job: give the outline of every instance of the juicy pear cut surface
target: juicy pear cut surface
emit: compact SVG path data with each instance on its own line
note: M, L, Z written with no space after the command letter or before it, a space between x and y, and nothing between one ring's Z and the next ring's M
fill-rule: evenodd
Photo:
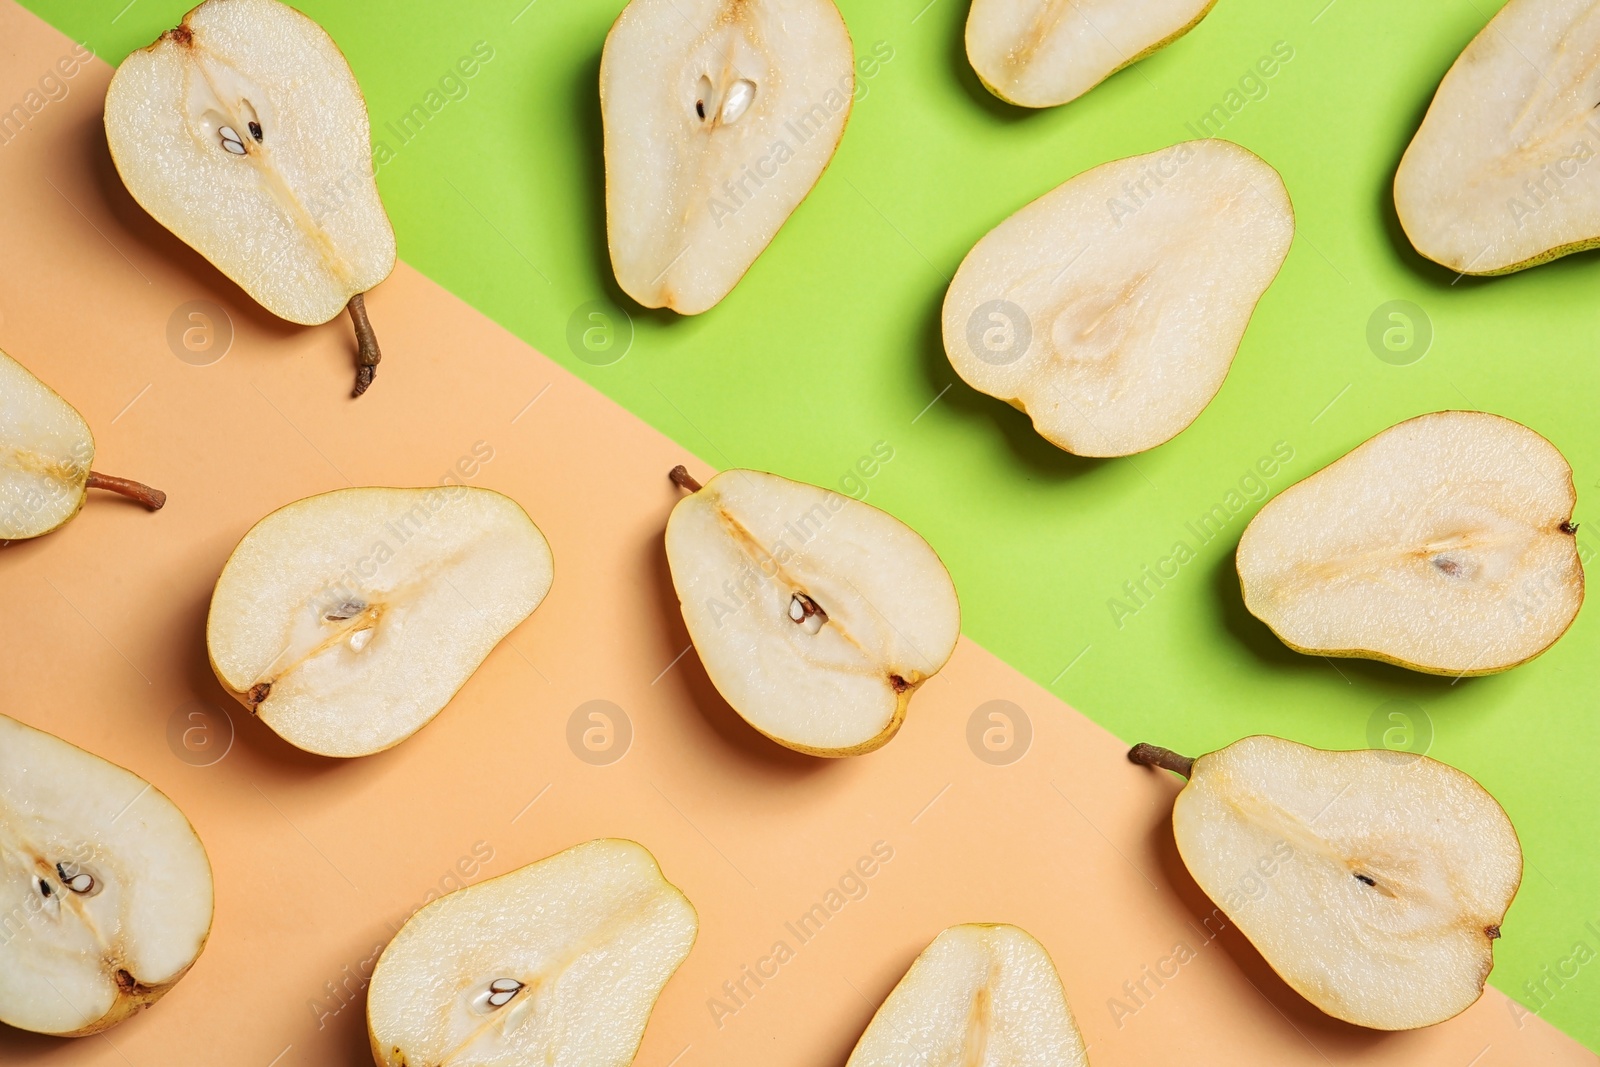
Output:
M352 297L372 289L392 271L396 241L376 188L366 106L351 70L337 46L315 22L278 0L207 0L150 46L130 54L118 69L107 92L105 122L110 149L124 183L140 205L276 315L299 324L320 324L339 314Z
M1464 274L1503 274L1600 244L1600 121L1600 89L1594 73L1600 62L1600 9L1582 0L1510 0L1469 44L1445 76L1422 123L1401 161L1394 183L1395 209L1406 233L1419 254Z
M552 584L554 563L546 540L519 505L499 493L475 487L445 486L429 488L352 488L310 497L273 512L250 529L229 559L216 585L206 628L213 669L224 685L266 724L298 748L330 756L360 756L390 748L417 731L439 713L498 643L537 608Z
M947 293L942 313L945 350L952 366L969 385L1027 412L1040 435L1064 450L1083 456L1122 456L1149 449L1172 438L1193 422L1222 385L1256 304L1279 271L1294 237L1293 207L1275 169L1232 142L1211 139L1186 142L1149 154L1107 163L1071 179L1011 216L979 241L964 259Z
M11 357L0 351L0 541L28 538L48 533L72 519L82 507L95 444L87 423L71 405Z
M632 1063L658 995L690 951L699 929L695 910L681 892L665 880L649 851L630 841L603 839L582 844L503 876L452 893L418 910L384 951L373 974L368 999L368 1022L375 1062L382 1067L469 1067L539 1063L569 1067L624 1067Z
M1384 431L1268 503L1248 526L1238 547L1237 562L1245 605L1292 648L1313 654L1375 658L1433 674L1476 675L1503 671L1542 653L1566 631L1582 603L1584 582L1571 516L1576 501L1571 468L1553 445L1527 428L1503 417L1477 412L1450 411L1421 416Z
M857 755L885 744L901 726L912 692L946 663L959 637L959 605L949 574L931 547L910 528L883 511L824 489L760 471L726 470L675 505L666 529L666 553L688 631L711 679L727 702L757 730L786 746L818 756Z
M1457 1015L1478 1000L1492 965L1492 943L1520 883L1522 863L1518 839L1505 813L1490 795L1468 775L1424 756L1386 751L1326 752L1272 737L1256 736L1195 760L1190 781L1177 798L1173 818L1177 847L1197 882L1290 985L1324 1012L1357 1025L1392 1031L1431 1025Z
M213 915L213 881L207 854L187 819L166 796L138 776L54 736L0 714L0 1023L49 1035L80 1036L101 1032L157 1001L190 969L206 943Z
M1187 33L1205 17L1216 0L973 0L966 26L967 58L986 87L1000 98L1025 107L1049 107L1074 100L1117 71L1158 50Z
M632 0L611 29L604 47L600 79L605 148L607 226L612 265L620 287L643 306L668 308L686 315L702 313L727 295L818 181L844 132L854 92L853 50L847 29L832 0Z
M847 1067L988 1067L1085 1067L1088 1063L1085 1047L1066 1001L1061 981L1045 948L1022 929L1011 925L963 924L944 930L922 953L876 1013L848 1061Z

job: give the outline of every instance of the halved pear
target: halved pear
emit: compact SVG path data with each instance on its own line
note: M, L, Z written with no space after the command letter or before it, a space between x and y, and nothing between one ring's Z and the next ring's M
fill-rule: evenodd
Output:
M612 266L621 289L645 307L665 307L685 315L699 314L725 298L819 180L843 135L854 92L853 50L846 26L832 0L632 0L615 22L605 42L599 79L605 144L607 227Z
M1286 258L1295 232L1292 207L1278 172L1255 155L1231 142L1212 139L1185 142L1156 152L1107 163L1078 175L1015 213L980 240L962 262L943 302L943 339L950 364L968 384L1029 414L1039 434L1066 451L1085 456L1122 456L1154 448L1188 427L1221 387L1254 309Z
M1600 244L1600 125L1593 71L1600 62L1600 10L1580 0L1509 0L1481 30L1447 72L1395 175L1394 198L1398 218L1418 253L1462 274L1488 275L1508 273Z
M1500 805L1470 776L1424 756L1379 750L1323 751L1273 737L1254 736L1194 760L1148 744L1134 747L1129 759L1188 777L1174 805L1173 822L1177 848L1195 880L1287 983L1326 1014L1380 1031L1410 1029L1439 1023L1462 1012L1479 998L1493 963L1493 942L1521 881L1522 857L1517 835Z
M850 756L880 748L899 730L913 692L946 664L960 633L959 605L951 578L933 549L914 531L884 511L831 491L764 472L736 469L719 473L702 487L680 465L671 472L672 481L690 492L672 510L666 529L666 555L689 635L713 683L731 706L757 730L781 744L815 756Z
M1237 563L1245 605L1292 648L1310 654L1374 658L1429 673L1465 676L1495 673L1523 663L1548 649L1570 626L1583 600L1584 582L1572 519L1575 497L1571 468L1554 446L1526 426L1483 412L1447 411L1416 417L1384 431L1268 503L1248 525L1237 549Z
M163 507L167 494L137 482L101 474L90 469L95 449L93 436L85 420L71 405L6 353L0 351L0 542L30 538L51 532L72 519L83 506L88 488L107 490L129 497L153 511Z
M353 757L383 751L415 733L437 715L498 643L539 606L554 580L549 544L519 504L492 490L455 485L426 488L351 488L306 498L271 513L249 530L228 560L216 584L207 623L207 643L214 672L228 690L267 725L296 747L328 756Z
M651 853L632 841L601 839L582 844L508 874L453 892L417 911L385 949L373 973L368 998L368 1023L374 1058L379 1067L470 1064L560 1064L566 1067L625 1067L633 1061L656 1000L693 945L699 928L695 910L680 890L665 880Z
M155 219L193 247L273 314L309 326L329 321L348 307L359 343L356 397L370 386L380 355L362 297L390 274L395 262L395 236L377 191L366 105L346 59L320 25L278 0L206 0L147 48L129 54L117 70L106 93L105 122L111 154L129 192Z
M1074 100L1111 75L1161 49L1193 29L1207 15L1216 0L972 0L965 36L968 59L986 88L1009 103L1036 108L1054 106Z
M1060 979L1046 948L1019 927L1001 924L966 924L947 928L927 947L877 1011L847 1063L847 1067L925 1067L932 1064L1020 1067L1087 1067L1086 1047L1068 1006Z
M188 972L207 942L213 915L213 880L205 849L187 819L167 797L142 778L61 739L0 714L0 1024L57 1036L84 1036L104 1031L158 1001Z

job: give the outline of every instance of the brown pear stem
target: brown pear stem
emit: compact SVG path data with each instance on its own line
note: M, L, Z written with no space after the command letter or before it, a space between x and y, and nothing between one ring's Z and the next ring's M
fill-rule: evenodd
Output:
M364 294L359 293L351 298L347 306L358 342L357 371L352 397L359 397L365 393L375 377L376 368L381 359L381 352L364 305Z
M669 473L669 478L679 487L691 493L698 492L702 487L700 483L691 476L684 465L677 465Z
M1165 748L1144 743L1140 743L1133 747L1127 755L1132 763L1164 769L1178 774L1186 778L1190 778L1195 760L1181 755Z
M167 497L164 492L132 480L101 474L91 470L87 478L86 487L90 489L98 489L113 492L138 502L151 511L159 510L165 504Z

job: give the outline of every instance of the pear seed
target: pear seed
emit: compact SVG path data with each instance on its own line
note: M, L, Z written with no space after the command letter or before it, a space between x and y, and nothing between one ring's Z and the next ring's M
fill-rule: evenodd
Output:
M509 979L498 979L490 985L490 994L487 999L487 1003L492 1007L497 1008L502 1007L509 1003L524 986L520 981Z
M803 627L808 634L817 634L827 619L827 615L817 603L804 593L794 593L789 608L789 616L792 621Z
M374 631L369 627L358 630L351 634L348 640L348 644L352 651L359 652L368 644Z
M730 125L738 121L748 109L753 100L756 88L753 82L746 79L740 79L731 86L726 95L721 111L720 119L723 125Z
M263 142L263 130L259 122L253 120L248 123L248 127L251 134L258 143Z
M222 146L229 152L236 155L245 154L246 150L241 138L232 127L224 125L219 128Z

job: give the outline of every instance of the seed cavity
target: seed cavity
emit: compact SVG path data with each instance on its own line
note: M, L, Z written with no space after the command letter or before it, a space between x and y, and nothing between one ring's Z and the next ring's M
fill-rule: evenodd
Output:
M789 618L809 634L816 634L829 619L823 609L806 594L797 592L792 595L788 610Z
M709 116L708 104L713 92L713 86L708 77L702 75L697 83L695 108L698 118L703 122Z
M729 88L721 108L720 121L723 125L731 125L737 122L748 110L753 101L756 89L755 84L747 79L740 79Z
M222 125L218 131L221 141L222 147L231 154L240 155L245 154L247 150L242 140L232 126Z

